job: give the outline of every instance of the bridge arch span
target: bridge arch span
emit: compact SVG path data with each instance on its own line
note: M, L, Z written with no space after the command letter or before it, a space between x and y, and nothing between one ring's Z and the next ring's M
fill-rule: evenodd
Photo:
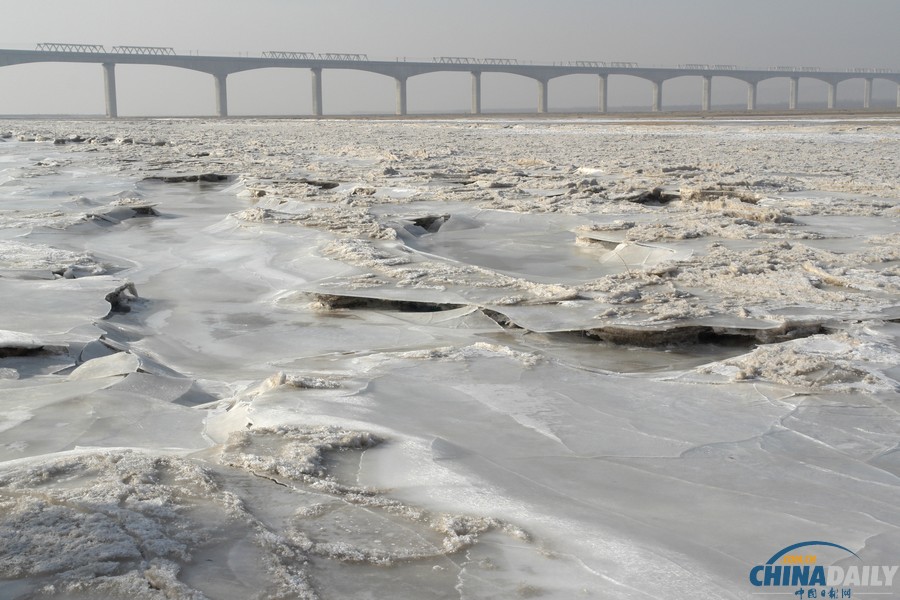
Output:
M846 82L854 82L858 85L857 79L862 81L862 101L863 107L867 109L872 107L872 102L875 88L877 83L881 82L888 83L892 83L897 85L897 104L900 108L900 77L885 76L884 74L868 72L853 73L852 76L844 78L835 83L835 104L837 101L837 88Z
M644 74L615 71L599 73L601 93L601 107L610 103L609 97L613 99L612 104L618 104L624 106L637 106L637 98L639 94L646 95L645 82L652 85L652 106L662 109L662 84ZM603 98L604 93L608 98Z
M109 102L114 102L116 115L120 112L137 116L161 116L168 115L191 116L201 116L210 114L215 102L215 97L209 93L209 75L202 71L169 66L141 64L116 65L114 72L114 81L110 82L114 89L107 89L107 106L109 111ZM167 85L160 86L153 83L163 78ZM148 102L152 97L152 103Z
M481 104L494 112L515 112L534 111L535 106L534 99L534 78L519 74L505 71L490 70L481 72L480 78L481 82ZM538 94L542 93L539 86Z
M576 73L564 73L553 77L547 81L552 81L552 91L554 96L568 98L570 103L580 112L589 107L593 106L592 110L602 113L607 112L607 78L604 74L594 73Z
M365 114L389 114L395 111L397 104L397 89L395 81L383 74L363 69L322 69L318 79L322 96L322 102L318 116L322 113L340 115ZM349 94L339 92L339 90L353 89L355 93ZM316 74L312 74L313 87L315 91ZM323 107L329 107L326 112Z
M242 70L228 76L229 114L250 116L261 115L292 115L309 114L312 108L309 91L309 76L307 71L282 67L267 67L263 68Z
M47 61L37 63L18 62L0 68L0 114L48 114L52 115L73 114L85 114L92 115L101 114L104 100L102 82L103 75L96 65L86 64L71 65L64 71L57 70L58 63ZM27 80L27 94L23 92L23 80Z
M457 113L469 110L474 114L478 114L480 110L479 98L476 98L477 86L474 82L476 78L471 73L462 71L435 71L411 77L408 86L410 111L416 113L438 112L443 113ZM431 107L427 109L426 104Z

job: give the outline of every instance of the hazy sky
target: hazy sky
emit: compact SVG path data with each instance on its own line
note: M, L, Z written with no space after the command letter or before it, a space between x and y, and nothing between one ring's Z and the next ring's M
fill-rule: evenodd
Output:
M519 0L0 0L0 47L30 49L40 42L170 46L179 53L258 54L266 50L365 53L371 58L431 59L436 56L506 57L529 61L606 60L631 61L644 65L694 63L757 66L793 65L844 68L862 66L900 68L900 0L546 0L542 2ZM99 113L104 110L101 66L44 64L0 68L0 113ZM212 76L186 70L144 66L117 67L119 114L213 114L215 104ZM229 107L232 114L308 114L311 110L310 76L307 70L268 69L229 76ZM394 111L394 80L373 74L325 70L323 77L325 114ZM435 74L409 79L409 111L465 111L470 105L471 84L468 74ZM536 82L519 77L487 74L482 81L484 110L536 108ZM597 77L575 76L551 81L550 110L597 106ZM609 105L650 105L650 83L631 78L610 78ZM685 78L665 83L664 105L699 104L700 79ZM745 102L746 85L732 80L715 79L713 102L718 105ZM768 81L760 86L759 102L787 102L787 80ZM805 79L801 84L801 103L825 103L825 85ZM878 80L874 89L877 102L895 102L898 86ZM839 87L840 100L853 101L862 97L862 83L854 80Z

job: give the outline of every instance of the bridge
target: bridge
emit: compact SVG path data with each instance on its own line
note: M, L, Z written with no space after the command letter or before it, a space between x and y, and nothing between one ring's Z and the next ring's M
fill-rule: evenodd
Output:
M367 55L284 51L266 51L260 57L182 55L166 47L116 46L108 50L102 45L42 43L33 50L0 49L0 67L31 63L96 63L102 66L104 75L106 115L112 119L118 116L115 73L116 66L123 64L161 65L198 71L211 75L214 80L217 116L228 116L227 79L230 74L257 69L274 68L308 69L311 73L313 115L323 116L322 72L327 69L360 70L391 77L396 81L396 115L407 115L407 80L411 77L434 72L469 72L472 79L471 114L481 114L481 77L483 73L507 73L529 78L537 81L537 113L546 113L549 109L549 83L553 79L569 75L594 75L598 77L598 113L607 113L608 78L613 75L627 75L646 80L652 85L651 111L662 111L663 85L668 80L689 76L701 77L702 83L700 111L711 111L713 78L734 78L747 84L747 111L757 110L757 87L761 81L777 78L789 79L788 109L797 109L800 79L813 79L827 83L827 108L836 108L838 83L859 78L864 82L863 108L871 108L873 80L882 79L898 84L896 107L900 108L900 69L860 68L845 70L823 70L817 67L789 67L749 68L727 65L686 64L669 67L644 67L632 62L579 61L547 64L522 63L512 58L437 57L430 61L370 60Z

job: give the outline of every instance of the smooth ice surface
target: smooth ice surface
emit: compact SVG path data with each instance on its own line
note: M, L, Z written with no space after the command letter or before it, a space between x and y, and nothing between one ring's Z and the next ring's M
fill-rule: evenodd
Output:
M900 419L900 233L900 126L893 120L726 121L464 120L0 122L0 463L0 596L63 598L751 598L748 570L789 544L821 538L845 545L871 564L895 564L900 552Z

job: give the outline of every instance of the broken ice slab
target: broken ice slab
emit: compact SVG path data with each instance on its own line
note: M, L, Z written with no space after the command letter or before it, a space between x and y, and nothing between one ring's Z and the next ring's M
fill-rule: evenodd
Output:
M345 311L363 312L356 317L371 323L386 323L401 321L420 326L491 331L498 330L497 321L476 306L424 302L420 300L396 300L373 296L310 294L311 307L319 313L326 316L331 315L339 316Z
M604 268L591 256L579 251L574 246L575 235L570 231L585 222L579 217L552 215L535 215L487 210L477 211L470 208L451 213L439 213L439 218L423 221L433 229L441 218L441 226L427 235L415 235L402 227L398 234L408 247L431 259L440 258L453 264L472 265L515 277L523 277L536 282L564 283L582 281L604 274Z
M87 217L101 220L113 224L117 224L124 220L139 217L154 217L159 215L155 208L156 203L148 202L134 202L130 203L114 203L104 207L94 210L87 214Z
M0 279L12 279L35 280L52 280L56 278L53 272L48 269L0 269Z
M112 309L105 297L121 285L121 280L106 275L76 279L57 279L52 281L36 280L3 280L4 293L8 299L0 313L0 329L26 332L38 336L63 336L68 331L104 318Z
M794 315L766 318L712 312L700 317L662 318L652 306L643 307L636 305L620 316L597 316L606 311L621 307L586 297L551 299L520 298L514 302L506 302L510 290L453 288L445 290L416 289L379 286L361 290L343 289L332 280L328 285L304 285L305 291L283 296L282 302L296 303L299 298L309 298L310 306L328 310L337 309L379 311L403 316L408 321L410 313L428 313L432 322L436 315L444 314L448 322L455 310L470 312L476 309L503 327L542 333L577 332L593 338L621 344L645 346L744 340L746 344L765 343L818 333L832 321L816 311L800 311Z
M31 334L14 331L0 330L0 358L23 356L29 356L42 353L52 354L55 353L62 353L66 351L66 346L53 341L42 339Z
M84 362L69 374L68 380L93 379L135 373L139 370L141 363L140 359L132 353L124 352L119 352L111 355L95 358Z
M371 306L369 307L400 311L405 307L410 312L426 312L448 310L470 305L471 302L455 290L420 288L407 288L388 285L375 285L354 289L341 279L328 279L299 286L296 290L284 293L278 297L277 303L282 306L299 305L319 302L319 309Z
M615 343L646 345L673 343L696 343L706 338L734 336L747 338L748 343L762 342L819 332L826 320L814 317L787 319L767 319L752 317L741 317L724 314L693 318L683 318L660 321L652 311L635 311L622 318L597 316L604 305L592 300L574 300L555 303L526 303L514 305L489 305L485 307L507 316L512 323L529 331L545 333L564 332L580 332L586 335Z
M608 265L621 265L627 270L634 268L636 269L656 266L664 262L674 262L686 260L692 256L693 252L688 249L678 249L657 245L629 242L621 242L608 252L602 254L598 259L601 264Z
M201 432L205 413L181 406L175 401L190 391L191 381L174 382L172 378L137 373L70 380L51 378L34 378L18 381L0 380L0 413L20 416L6 425L0 450L0 461L66 450L81 446L104 446L204 448L208 445Z

